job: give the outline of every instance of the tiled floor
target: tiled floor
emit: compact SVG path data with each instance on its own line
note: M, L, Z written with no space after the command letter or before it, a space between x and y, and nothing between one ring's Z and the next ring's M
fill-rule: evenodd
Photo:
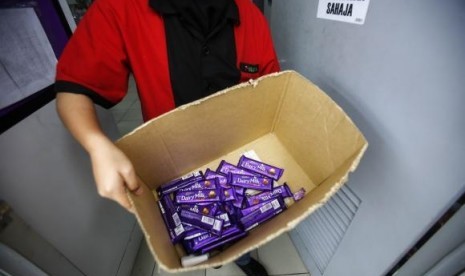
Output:
M310 275L301 260L292 242L287 234L283 234L274 240L252 252L252 257L260 261L265 267L270 275L305 276ZM197 270L193 272L174 274L167 273L159 269L154 262L150 252L144 240L142 240L140 248L132 272L131 276L166 276L170 275L189 276L241 276L245 275L233 262L218 269Z
M296 275L303 276L310 275L304 265L291 240L286 233L258 249L252 252L252 256L261 262L265 267L270 275ZM143 123L140 107L140 103L137 94L136 86L132 77L130 80L128 94L121 103L112 108L112 112L114 116L121 135L126 134ZM173 275L160 270L154 262L150 252L144 240L142 240L137 257L132 270L132 276L159 276ZM194 272L175 274L181 276L238 276L245 275L233 262L218 269L214 269L200 270Z

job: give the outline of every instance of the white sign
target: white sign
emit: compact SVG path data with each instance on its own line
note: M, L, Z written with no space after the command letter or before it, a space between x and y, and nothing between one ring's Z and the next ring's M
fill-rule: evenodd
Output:
M340 21L357 24L362 24L364 23L370 0L333 0L335 1L327 0L319 0L317 18L321 18L326 19Z

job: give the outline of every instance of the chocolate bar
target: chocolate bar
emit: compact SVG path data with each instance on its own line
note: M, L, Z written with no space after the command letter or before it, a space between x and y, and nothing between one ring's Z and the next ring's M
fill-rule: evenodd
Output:
M231 203L233 202L225 202L221 207L220 205L221 210L222 210L230 215L230 216L235 215L236 211L235 213L235 208L233 204Z
M233 187L234 191L231 191L232 186L228 184L228 177L220 173L215 172L209 169L206 170L205 177L207 179L216 179L216 180L223 189L223 196L222 200L225 201L231 201L236 199L235 195L237 194L235 193L243 194L244 190L244 188L240 187Z
M234 173L248 175L256 175L255 173L245 170L234 165L224 160L223 159L220 163L220 164L216 171L217 173L221 173L225 175L227 175L230 173Z
M186 230L186 231L184 238L184 240L188 240L193 239L202 235L209 233L209 232L202 229L192 228L194 229L188 230L190 231ZM185 229L186 229L188 228L186 226Z
M185 224L190 225L196 228L205 230L210 232L216 235L221 236L222 231L224 222L220 219L217 219L213 217L200 214L190 211L182 209L179 214L181 221Z
M204 247L200 250L200 253L203 254L207 253L222 246L232 242L240 239L247 235L247 232L243 231L244 232L237 233L226 238L223 238Z
M201 214L211 216L215 216L218 210L218 204L214 203L209 203L205 205L195 204L196 205L188 204L183 204L178 206L178 211L179 213L180 209L184 209Z
M185 203L186 204L204 203L207 202L217 202L221 200L221 192L217 189L205 189L205 190L183 191L178 192L175 197L175 199L176 203L181 204Z
M214 216L218 219L222 219L224 222L223 227L227 227L231 226L231 223L228 213L221 213L221 212L217 214Z
M248 206L252 206L268 200L274 195L280 194L283 198L292 197L293 195L290 189L286 183L284 183L284 184L280 186L274 187L272 191L267 191L260 193L256 195L248 196L247 198L247 202Z
M204 179L206 180L202 180L192 183L191 185L184 187L186 188L179 189L179 191L190 191L197 190L212 189L216 189L218 185L217 184L217 179Z
M240 212L242 216L245 216L260 208L266 204L272 201L281 195L279 195L278 193L278 195L274 195L269 198L269 199L259 203L246 208L241 209Z
M197 251L211 244L222 240L243 232L238 226L231 226L231 227L224 229L223 233L221 237L215 236L215 235L211 233L207 233L195 238L188 241L188 248L193 251Z
M238 214L241 214L236 210L238 210L233 204L232 202L224 202L224 204L220 207L221 211L227 213L231 222L231 224L237 224L238 218L237 219Z
M279 179L282 175L284 171L283 169L273 166L264 163L247 157L243 155L240 159L238 165L238 167L240 167L248 170L271 178L275 180L279 180Z
M243 195L245 194L245 191L246 189L242 187L236 186L234 186L235 192L236 194Z
M254 228L260 224L270 219L285 210L286 208L282 197L278 195L278 197L257 209L246 216L242 217L240 220L245 230L248 231Z
M306 192L304 188L301 188L300 190L295 193L294 193L293 197L295 201L299 201L300 200L305 196L305 192Z
M193 244L194 245L192 241L194 239L184 239L182 242L184 248L188 255L189 254L193 254L195 253L193 248ZM195 237L195 238L199 238L197 237L199 236ZM210 234L207 232L206 232L206 233Z
M159 207L166 227L170 236L171 241L174 243L178 242L183 236L186 232L181 222L179 215L176 211L175 207L169 196L163 196L158 202Z
M244 201L245 197L241 195L237 195L236 193L236 200L232 201L233 206L237 208L242 208L244 204Z
M201 214L209 216L214 217L215 215L218 211L219 207L217 203L199 203L194 205L188 204L186 204L178 205L177 209L178 213L183 209L184 209ZM197 233L193 230L200 230L190 225L184 225L184 228L186 232L184 239L188 239L188 235L190 238L194 237L199 236L194 234ZM207 232L203 230L201 231L196 231L202 233Z
M220 173L218 173L209 169L207 169L205 173L205 179L217 179L218 184L223 187L228 188L231 186L227 183L227 176Z
M201 171L197 171L199 172L194 172L186 175L162 185L158 190L158 193L160 196L169 194L183 188L193 184L198 181L199 181L203 179L203 175Z
M222 200L223 202L228 201L232 201L236 200L236 192L234 188L230 187L231 188L221 188L222 196Z
M228 182L232 185L250 189L261 190L266 190L271 191L273 188L273 179L269 178L270 177L257 176L245 175L241 174L229 173L228 178Z

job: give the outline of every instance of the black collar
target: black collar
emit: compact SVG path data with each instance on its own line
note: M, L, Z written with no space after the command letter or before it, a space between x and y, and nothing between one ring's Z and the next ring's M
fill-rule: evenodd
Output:
M162 15L179 15L179 10L178 12L174 6L173 6L171 2L173 0L149 0L149 6L158 13ZM234 0L231 0L231 4L229 4L227 9L225 12L225 17L229 20L236 24L240 24L239 13L237 5ZM193 0L191 1L195 1L197 0Z

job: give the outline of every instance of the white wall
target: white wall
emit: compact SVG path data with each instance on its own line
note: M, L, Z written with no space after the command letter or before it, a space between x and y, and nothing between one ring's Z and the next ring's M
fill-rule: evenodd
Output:
M465 2L460 0L440 1L371 1L365 23L361 26L316 18L318 1L298 0L275 0L267 11L271 19L271 26L277 52L284 69L295 69L313 81L341 105L366 136L370 146L358 170L350 177L349 185L362 201L360 208L339 247L325 271L324 275L380 275L388 271L396 262L465 189L465 31Z

